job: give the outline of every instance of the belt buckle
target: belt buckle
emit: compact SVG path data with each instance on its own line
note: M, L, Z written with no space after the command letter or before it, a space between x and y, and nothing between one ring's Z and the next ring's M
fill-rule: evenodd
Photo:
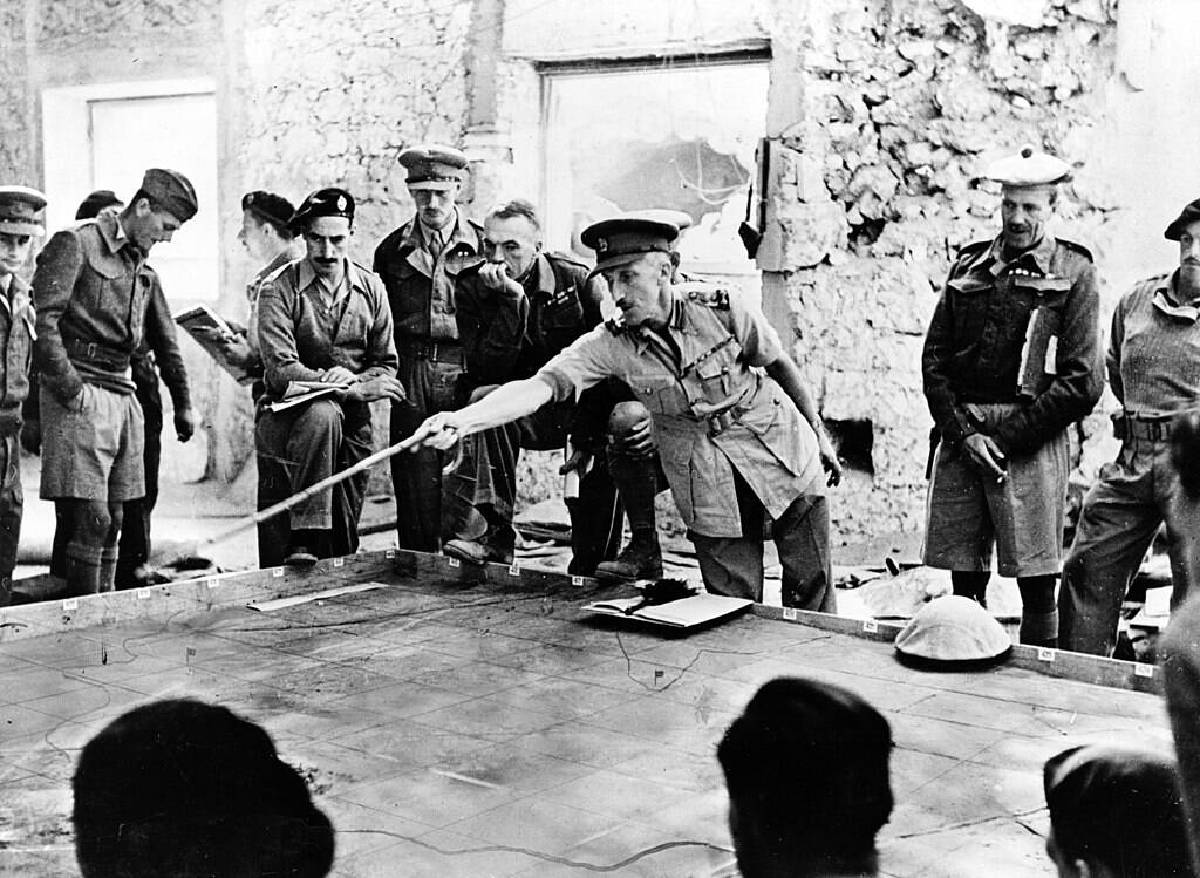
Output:
M1149 422L1149 429L1151 441L1156 442L1162 441L1165 437L1162 427L1163 426L1162 422L1156 421Z
M89 359L94 359L96 351L96 346L95 342L90 342L92 343L88 343L86 350L86 354Z
M438 343L435 341L431 341L429 345L428 359L434 362L440 362L438 347Z

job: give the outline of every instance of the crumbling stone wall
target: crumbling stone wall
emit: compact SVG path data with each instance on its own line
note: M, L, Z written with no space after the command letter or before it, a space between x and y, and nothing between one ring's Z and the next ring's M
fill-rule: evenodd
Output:
M1104 115L1101 93L1115 58L1115 25L1112 6L1099 0L1004 3L974 0L812 0L807 22L777 22L794 35L802 69L772 73L797 77L803 104L779 131L770 231L759 266L764 269L764 302L779 324L794 328L796 360L819 389L821 410L835 433L859 446L850 450L857 467L834 495L835 530L849 543L895 531L915 534L922 528L929 417L921 391L920 354L925 328L951 259L960 245L998 233L998 192L978 179L987 162L1028 142L1062 157L1082 171L1060 198L1058 234L1085 243L1102 259L1113 205L1102 186L1087 174L1091 134Z

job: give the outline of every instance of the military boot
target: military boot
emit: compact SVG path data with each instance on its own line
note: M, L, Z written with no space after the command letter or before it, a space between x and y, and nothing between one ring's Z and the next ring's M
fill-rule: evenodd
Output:
M661 550L656 530L652 528L634 530L630 541L614 560L602 562L596 566L595 577L602 579L641 580L642 579L661 579L663 574Z

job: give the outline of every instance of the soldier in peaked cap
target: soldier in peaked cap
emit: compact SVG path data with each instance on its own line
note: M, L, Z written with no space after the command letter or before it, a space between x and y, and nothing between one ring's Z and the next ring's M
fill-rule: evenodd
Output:
M1178 243L1178 268L1142 281L1120 299L1113 314L1106 361L1111 389L1124 409L1114 415L1114 427L1123 444L1116 460L1086 494L1076 534L1064 568L1063 585L1059 597L1063 647L1108 656L1115 646L1120 606L1127 588L1161 524L1165 521L1173 582L1172 604L1177 605L1200 587L1200 499L1187 495L1171 457L1173 431L1179 428L1177 416L1200 411L1200 199L1187 204L1165 230L1164 238Z
M259 505L262 509L356 463L372 453L373 436L369 402L380 399L402 402L404 390L395 376L396 360L390 312L380 279L349 258L355 206L352 196L343 189L325 188L308 195L292 219L292 228L305 240L306 256L283 265L263 283L259 305L258 334L267 391L259 401L255 437L259 468ZM357 530L368 474L363 473L296 506L271 529L260 529L260 560L265 564L312 565L318 558L354 553L358 543ZM316 399L275 412L270 405L283 399L291 382L325 382L342 386L334 397Z
M1058 627L1053 593L1061 562L1066 483L1070 467L1067 427L1090 413L1103 387L1097 339L1098 294L1091 255L1085 248L1047 233L1059 184L1069 178L1069 167L1062 161L1027 147L1020 154L993 163L986 176L1002 185L1001 235L965 246L953 266L928 328L922 359L924 390L939 439L932 461L924 555L927 565L952 571L955 593L984 602L994 543L1001 576L1016 576L1023 600L1021 642L1040 645L1055 645Z
M131 359L146 337L149 303L159 279L145 261L154 244L170 240L174 232L197 212L196 193L188 179L176 170L149 169L127 207L119 213L104 210L95 219L54 234L39 257L32 285L37 309L35 357L41 380L41 420L43 431L41 497L56 502L56 515L68 525L65 578L68 594L86 594L113 589L124 502L144 496L143 417L131 375ZM184 434L179 418L186 410L177 409L177 429Z
M408 437L428 415L461 405L460 377L464 371L464 351L459 339L456 315L455 282L460 273L482 261L483 231L455 206L468 161L462 151L443 145L417 145L402 151L398 161L407 170L406 183L417 208L415 216L386 237L375 250L373 267L387 289L394 324L399 365L398 375L405 387L408 401L392 406L390 431L393 444ZM427 447L415 455L396 455L391 462L395 495L403 500L397 511L398 544L401 548L437 552L442 528L442 470L445 462L437 451Z
M29 285L18 273L26 267L34 240L44 229L42 215L47 200L39 191L20 185L0 185L0 395L0 524L0 607L10 603L12 576L16 561L23 507L19 441L23 406L30 392L28 375L35 332Z
M667 480L696 548L706 587L716 593L761 601L765 520L769 515L784 572L784 603L832 613L835 609L828 548L829 520L823 488L838 481L841 468L798 370L765 317L732 290L696 282L673 284L674 267L670 254L678 228L652 219L623 217L597 223L585 231L582 239L594 248L625 324L598 326L548 362L532 378L508 383L468 408L429 417L417 433L422 444L445 450L463 436L530 414L548 402L572 399L612 375L624 380L639 400L625 405L647 411Z

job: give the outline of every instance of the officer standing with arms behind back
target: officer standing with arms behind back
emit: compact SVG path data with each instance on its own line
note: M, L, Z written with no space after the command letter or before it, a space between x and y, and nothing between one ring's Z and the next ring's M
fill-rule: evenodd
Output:
M1120 608L1129 584L1164 519L1172 574L1174 607L1200 586L1200 497L1189 497L1181 486L1180 472L1171 463L1172 434L1179 414L1200 411L1200 199L1189 203L1165 231L1164 237L1179 244L1179 264L1176 271L1142 280L1120 300L1113 314L1107 361L1111 389L1124 410L1114 415L1114 427L1123 444L1115 462L1093 485L1085 497L1076 534L1065 566L1060 601L1062 648L1107 656L1115 647Z
M46 204L46 198L37 190L17 185L0 185L0 355L0 445L2 452L0 463L0 606L7 606L12 598L12 577L16 562L23 508L19 440L22 423L22 408L29 392L29 374L35 331L35 318L28 285L17 273L27 265L34 239L45 231L41 214Z
M1067 427L1089 414L1103 389L1097 338L1098 295L1091 255L1085 248L1045 232L1056 201L1058 184L1069 179L1069 167L1062 161L1027 147L1018 155L996 162L985 176L1002 184L1002 232L997 238L964 246L952 269L929 326L922 361L925 394L940 439L932 464L924 554L926 565L952 571L954 593L985 602L994 543L1000 575L1016 577L1022 596L1021 643L1055 646L1058 627L1054 591L1061 560L1066 484L1070 466Z
M468 220L456 205L468 158L460 151L449 146L425 145L404 149L398 160L407 170L406 184L418 210L414 217L379 243L372 268L385 284L392 312L399 366L398 373L408 400L392 404L390 432L392 444L407 438L428 415L458 406L465 361L456 323L455 282L461 271L480 262L483 249L482 228ZM414 455L395 455L390 462L396 500L398 545L404 549L437 552L442 529L442 454L432 448L424 448Z
M830 573L829 520L823 488L840 480L840 467L800 373L761 312L747 305L739 294L704 283L672 284L671 242L679 235L675 225L642 217L619 217L591 225L581 239L598 253L597 270L604 273L625 321L622 327L603 325L581 337L528 379L510 382L465 409L430 416L419 428L421 443L445 450L465 436L532 414L548 402L569 400L612 375L625 380L650 416L659 454L676 503L696 548L704 583L710 592L761 601L763 584L763 536L768 515L783 569L783 604L834 613L836 602Z

